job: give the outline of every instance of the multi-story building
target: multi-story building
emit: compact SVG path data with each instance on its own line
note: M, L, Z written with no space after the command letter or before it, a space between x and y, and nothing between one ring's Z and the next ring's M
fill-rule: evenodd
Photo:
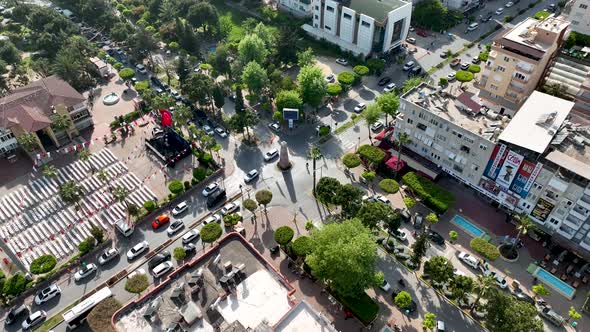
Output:
M441 0L441 3L446 6L449 10L464 12L471 10L479 6L484 1L476 0Z
M583 82L579 88L578 92L575 96L575 104L573 110L572 109L573 116L577 118L577 122L586 124L590 125L590 71L586 74L586 78Z
M542 21L529 18L518 24L512 29L507 31L493 41L488 59L484 65L478 86L480 90L479 96L482 100L485 106L500 114L505 114L511 116L523 105L527 98L542 80L548 66L557 54L559 49L566 38L569 22L562 19L551 16Z
M586 148L590 143L590 128L571 122L570 115L575 103L535 91L531 95L512 119L477 107L475 102L469 102L469 94L464 93L456 97L423 83L401 97L394 135L404 132L410 136L411 142L404 147L412 152L402 157L406 160L416 154L437 166L446 173L464 183L511 213L526 213L547 233L562 244L580 252L579 248L585 248L584 255L590 258L590 154Z
M570 22L571 20L571 28L573 31L588 35L590 35L590 0L571 0L566 6L567 17Z
M410 25L412 6L411 2L407 2L400 0L314 0L312 4L312 25L305 24L302 28L315 38L324 40L336 44L344 50L350 51L354 54L368 56L375 53L386 53L395 48L401 46L402 41L406 38Z
M312 0L280 0L278 4L279 8L284 10L296 16L310 16L312 12Z
M0 100L0 146L0 150L5 153L16 148L16 137L26 134L33 134L37 140L39 150L44 151L60 146L68 142L74 136L79 135L79 131L93 126L93 121L86 104L86 99L66 82L54 75L31 83L26 86L13 90L11 94ZM54 121L59 117L65 117L68 121L69 127L55 126Z

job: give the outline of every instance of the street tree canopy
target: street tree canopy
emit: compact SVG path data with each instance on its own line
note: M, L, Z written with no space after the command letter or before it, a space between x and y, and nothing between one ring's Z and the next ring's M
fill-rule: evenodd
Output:
M266 48L265 42L258 36L254 34L249 34L242 39L239 44L238 47L239 58L242 64L247 64L254 61L260 64L264 63L268 55L268 51Z
M310 267L314 276L328 283L331 288L343 296L358 297L368 288L376 285L375 269L377 257L377 245L371 232L357 218L337 223L328 224L312 233L311 237L313 245L313 250L306 258L306 262Z
M300 71L297 78L299 85L299 91L304 102L310 106L317 107L321 104L323 98L326 94L327 84L322 71L318 66L304 66Z
M379 222L382 221L386 224L394 223L398 226L393 228L399 228L401 221L401 217L392 207L381 202L370 202L364 204L357 213L356 217L362 221L365 226L371 229L376 227Z
M335 198L340 189L341 185L337 179L330 177L323 177L317 182L315 194L319 201L325 204L335 204Z
M298 91L294 90L283 90L278 93L275 101L278 112L282 112L284 108L301 109L303 105L303 101Z
M501 332L540 332L544 331L543 322L537 316L537 309L532 305L527 302L518 300L513 297L494 290L489 295L488 301L484 306L485 311L487 312L486 316L485 325L490 331Z
M440 283L444 283L453 277L454 273L454 269L452 264L446 257L440 256L435 256L429 260L424 263L424 273L428 275L433 282Z

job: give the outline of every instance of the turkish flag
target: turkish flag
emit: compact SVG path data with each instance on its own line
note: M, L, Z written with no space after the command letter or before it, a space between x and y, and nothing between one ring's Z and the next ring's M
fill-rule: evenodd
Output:
M168 110L160 109L159 111L161 115L161 122L162 126L168 127L172 126L172 116L170 112Z

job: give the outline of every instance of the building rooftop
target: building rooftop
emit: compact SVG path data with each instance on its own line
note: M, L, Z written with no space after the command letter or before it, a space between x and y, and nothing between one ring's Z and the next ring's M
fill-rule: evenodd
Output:
M499 136L500 141L501 140L541 154L545 151L570 113L574 103L569 101L536 91L534 91L529 97Z
M288 314L284 316L274 329L275 332L303 332L312 331L333 332L337 331L324 316L316 311L305 301L302 301L294 307Z
M553 40L545 40L538 35L542 31L546 31L558 33L565 29L569 26L569 22L552 16L542 21L539 21L533 18L528 18L518 24L498 39L501 41L513 42L540 52L545 52L554 46Z
M342 5L352 9L356 12L371 17L377 21L382 23L386 20L388 13L403 6L409 3L401 0L341 0Z

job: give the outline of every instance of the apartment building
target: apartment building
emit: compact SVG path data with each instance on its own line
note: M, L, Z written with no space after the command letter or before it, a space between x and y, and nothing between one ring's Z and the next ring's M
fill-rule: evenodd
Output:
M305 16L310 16L312 12L312 0L279 0L278 5L279 9L286 11L296 16L304 17Z
M456 96L424 83L400 97L399 114L395 125L394 138L402 132L407 133L412 141L405 147L487 198L510 212L518 213L525 212L545 232L557 238L559 242L576 250L583 247L585 256L590 257L590 151L590 127L571 122L570 114L575 103L535 91L531 94L512 119L480 107L466 93ZM413 158L411 154L404 154L403 159Z
M44 151L58 147L69 142L72 137L79 135L79 131L93 126L92 118L86 104L86 99L66 82L54 75L38 80L26 86L15 89L12 93L0 100L0 152L8 153L16 148L16 137L29 133L34 134L37 139L39 150ZM64 129L56 127L53 122L59 115L66 115L70 121L69 127Z
M569 21L571 21L571 29L576 32L588 35L590 35L590 0L571 0L566 6L565 12Z
M411 2L407 2L400 0L313 0L312 5L312 24L302 26L305 31L315 38L322 39L335 44L344 50L350 51L354 54L368 56L372 54L386 53L395 48L401 46L407 35L410 25L412 6Z
M484 64L478 87L480 91L479 95L485 106L502 115L513 116L518 109L523 105L527 98L541 82L551 61L556 57L559 49L566 38L566 32L569 26L569 22L562 19L551 16L542 21L529 18L518 24L512 29L507 31L493 41L488 59Z

